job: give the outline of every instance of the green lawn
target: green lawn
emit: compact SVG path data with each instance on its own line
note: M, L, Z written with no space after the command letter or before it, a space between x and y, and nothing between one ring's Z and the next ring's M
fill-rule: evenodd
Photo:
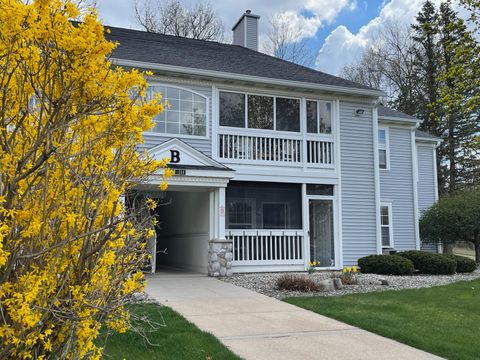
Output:
M399 341L449 359L480 359L480 280L469 282L461 282L445 286L423 289L381 292L333 297L302 297L285 299L287 302Z
M144 360L153 359L157 360L170 359L174 360L184 359L207 360L239 359L213 336L200 330L171 309L154 304L137 304L129 307L129 311L137 317L147 318L151 323L141 320L134 321L134 326L144 330L144 335L148 338L147 342L142 335L132 331L122 334L110 335L107 340L103 359L130 359L135 360L140 359ZM103 346L104 338L99 338L98 345Z

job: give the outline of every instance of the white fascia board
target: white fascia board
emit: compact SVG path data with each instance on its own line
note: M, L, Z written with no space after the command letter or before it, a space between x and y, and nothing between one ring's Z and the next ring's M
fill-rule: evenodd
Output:
M384 95L383 91L365 89L353 88L305 82L288 80L270 78L225 72L184 67L172 65L160 64L115 58L111 58L112 65L152 70L158 70L172 72L217 78L242 81L249 81L257 83L280 86L287 86L312 90L325 91L344 94L358 95L375 97L377 98Z
M414 125L418 125L422 123L424 121L417 119L410 119L398 117L378 116L379 122L394 123L400 123Z
M429 138L423 137L415 137L416 142L417 144L421 143L423 145L429 145L436 148L442 143L442 140L440 139Z

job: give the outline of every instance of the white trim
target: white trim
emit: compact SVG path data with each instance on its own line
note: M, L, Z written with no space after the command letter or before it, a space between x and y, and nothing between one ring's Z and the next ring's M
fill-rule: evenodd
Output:
M437 169L437 147L432 148L433 154L433 168L434 188L434 196L435 202L438 202L439 198L438 186ZM438 253L443 253L443 244L439 242L437 246L437 249Z
M434 194L435 202L437 202L439 198L438 184L437 171L437 153L436 148L434 148L432 149L433 153L433 167L434 187Z
M383 237L381 240L382 250L385 249L393 249L395 245L394 246L393 225L393 213L392 208L393 210L392 203L390 202L381 202L380 207L380 212L379 214L381 218L381 208L386 207L388 208L388 217L389 225L388 223L389 233L389 245L387 246L383 245ZM388 226L385 226L380 223L380 234L382 228Z
M336 169L338 176L338 184L334 187L334 191L336 196L337 201L338 225L337 229L338 239L338 247L339 259L338 266L341 270L344 266L343 247L343 232L342 209L342 199L341 166L341 157L340 134L340 103L337 98L333 103L333 112L332 116L335 122L334 126L335 128L335 141L334 145L335 147L334 158Z
M380 219L380 176L379 169L378 134L378 108L377 106L373 108L373 114L372 118L373 122L373 144L374 166L374 183L375 191L376 225L376 230L377 254L382 254L381 224Z
M421 246L419 231L419 216L418 193L418 161L416 148L415 135L415 129L411 129L411 141L412 163L412 175L413 189L414 212L414 224L415 238L416 250L420 250Z
M200 163L205 166L211 166L216 167L220 169L228 169L226 166L213 159L194 148L176 137L174 137L166 141L147 150L150 157L154 157L157 155L174 147L178 148L192 158ZM205 173L203 169L201 174ZM182 163L177 165L183 165Z
M379 166L379 169L385 171L389 171L390 169L390 153L389 132L389 127L383 126L378 126L377 135L377 153L381 150L385 150L386 152L386 168L380 168ZM385 131L385 148L378 143L378 132L381 131Z
M144 135L148 136L157 137L174 137L192 139L206 140L210 138L209 133L210 128L209 123L210 105L210 101L209 97L203 94L189 88L180 86L173 84L163 82L156 80L152 82L148 82L148 87L155 86L159 86L175 88L181 90L187 91L201 97L205 99L206 107L206 125L206 136L199 135L177 134L167 132L163 133L148 131L144 132ZM162 94L162 101L167 100L166 95ZM165 131L166 129L166 117L165 119ZM176 98L172 100L177 100ZM179 112L181 110L176 110ZM182 99L178 99L179 101Z
M113 66L125 66L130 67L173 72L224 79L244 81L250 81L255 83L259 83L306 89L340 93L345 94L371 96L377 98L385 93L378 90L353 88L331 85L281 79L268 78L243 74L232 73L213 70L209 70L170 65L139 61L121 59L117 58L111 58L111 62Z
M218 154L218 137L219 115L219 93L218 88L214 85L212 85L212 114L211 124L212 132L211 130L212 139L211 145L212 147L211 152L213 160L219 161Z
M309 234L309 202L307 198L306 191L306 183L302 183L301 187L302 199L302 223L304 231L304 235L303 239L304 243L303 245L304 263L304 270L308 269L307 268L310 257Z
M384 121L389 122L396 122L413 124L419 124L423 122L423 120L415 119L410 119L398 117L384 116L379 116L379 120L380 122Z

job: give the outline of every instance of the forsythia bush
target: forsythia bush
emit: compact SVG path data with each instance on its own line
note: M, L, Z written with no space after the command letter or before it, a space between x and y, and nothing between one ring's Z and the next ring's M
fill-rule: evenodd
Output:
M136 152L136 145L142 141L142 132L152 127L152 117L164 109L158 98L146 102L145 93L147 84L142 73L113 68L108 58L115 45L105 40L104 30L93 11L87 11L79 25L68 20L79 16L76 5L65 0L0 0L0 358L60 358L64 359L99 358L102 350L93 343L103 325L124 332L128 326L128 313L122 308L129 296L143 287L141 267L146 261L145 236L151 236L153 230L141 226L122 204L120 196L163 166L165 178L172 173L165 161L156 161Z

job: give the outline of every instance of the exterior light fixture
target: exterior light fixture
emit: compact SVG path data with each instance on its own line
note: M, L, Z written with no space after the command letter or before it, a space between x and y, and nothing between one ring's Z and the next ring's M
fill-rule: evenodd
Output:
M365 111L364 109L356 109L355 111L355 115L358 116L363 115Z

